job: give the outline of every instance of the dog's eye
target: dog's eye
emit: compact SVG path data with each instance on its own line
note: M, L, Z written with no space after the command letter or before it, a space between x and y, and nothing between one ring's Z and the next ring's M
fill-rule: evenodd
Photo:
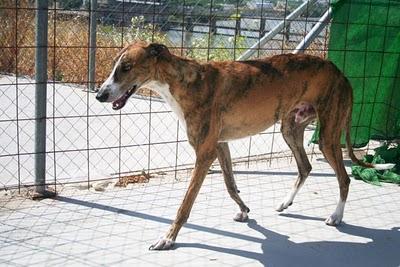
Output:
M123 72L126 72L132 69L132 65L130 64L122 64L121 68Z

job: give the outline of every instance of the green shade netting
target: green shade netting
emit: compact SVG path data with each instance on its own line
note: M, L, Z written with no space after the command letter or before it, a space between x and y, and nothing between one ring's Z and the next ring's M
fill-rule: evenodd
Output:
M333 62L343 71L350 81L353 87L354 97L351 134L351 140L355 147L361 147L366 145L370 139L381 140L387 140L400 139L400 0L339 0L332 3L332 23L330 29L330 36L328 58ZM315 132L312 142L317 142L319 132Z

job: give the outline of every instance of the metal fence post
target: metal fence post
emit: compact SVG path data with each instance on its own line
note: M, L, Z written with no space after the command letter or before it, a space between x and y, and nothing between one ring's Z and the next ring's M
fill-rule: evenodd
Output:
M48 0L36 0L36 14L35 21L36 19L35 40L36 44L35 55L35 78L36 82L35 87L35 193L33 197L38 198L47 197L55 194L46 190L46 116L47 88L47 58L48 36Z
M90 0L90 19L89 52L89 60L88 73L89 91L95 91L96 82L95 81L95 70L96 48L96 31L97 23L96 18L97 0Z

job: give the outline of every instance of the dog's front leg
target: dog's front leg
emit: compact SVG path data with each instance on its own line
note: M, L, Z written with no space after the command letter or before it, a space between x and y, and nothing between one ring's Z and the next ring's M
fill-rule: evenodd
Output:
M217 157L216 144L213 148L209 149L203 149L197 152L197 156L195 166L189 186L182 203L177 213L177 215L173 223L170 227L166 235L155 243L149 247L150 250L166 250L171 249L175 241L179 231L188 218L194 202L210 166Z

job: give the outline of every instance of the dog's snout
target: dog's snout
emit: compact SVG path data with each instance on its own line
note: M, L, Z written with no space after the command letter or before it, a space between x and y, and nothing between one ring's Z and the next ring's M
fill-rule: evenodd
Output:
M101 91L97 93L96 98L98 101L103 102L107 101L107 98L108 100L110 94L107 92L101 92Z

